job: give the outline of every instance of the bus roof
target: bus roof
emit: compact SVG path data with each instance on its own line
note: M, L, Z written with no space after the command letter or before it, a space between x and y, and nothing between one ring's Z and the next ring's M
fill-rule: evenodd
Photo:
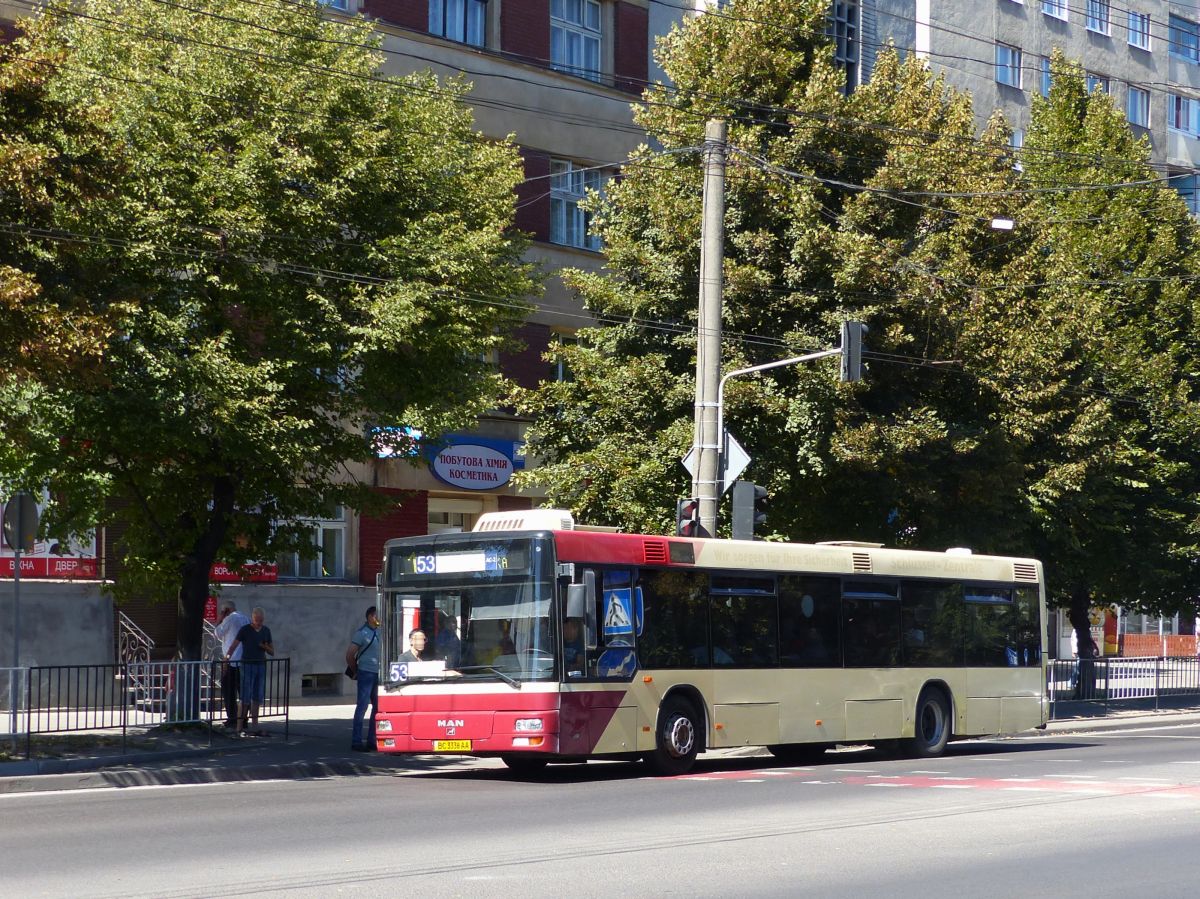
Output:
M1036 559L968 554L959 549L939 552L852 545L784 543L622 534L606 534L571 531L552 531L559 561L638 565L676 565L707 569L750 569L778 572L806 572L844 575L949 578L988 581L1040 583L1043 567Z

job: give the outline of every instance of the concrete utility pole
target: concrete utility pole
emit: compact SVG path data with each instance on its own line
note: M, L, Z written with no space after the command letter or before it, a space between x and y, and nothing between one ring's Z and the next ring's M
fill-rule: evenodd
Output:
M727 131L727 124L719 119L706 122L703 155L704 161L703 210L701 244L694 445L695 461L692 494L699 502L699 516L702 535L713 536L716 530L717 506L720 494L718 483L720 474L720 434L718 428L718 398L721 362L723 283L723 243L724 189Z

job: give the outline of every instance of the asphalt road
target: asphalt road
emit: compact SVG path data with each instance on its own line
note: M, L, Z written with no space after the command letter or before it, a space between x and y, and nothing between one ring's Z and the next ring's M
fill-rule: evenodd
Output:
M943 759L918 761L890 758L873 751L840 752L811 767L789 767L759 758L702 763L693 774L675 779L652 779L633 763L553 767L539 777L521 780L490 764L447 772L0 795L0 893L13 896L166 897L269 895L292 896L770 896L873 897L1080 896L1181 895L1193 892L1195 846L1200 827L1200 724L1074 735L1060 734L956 744Z

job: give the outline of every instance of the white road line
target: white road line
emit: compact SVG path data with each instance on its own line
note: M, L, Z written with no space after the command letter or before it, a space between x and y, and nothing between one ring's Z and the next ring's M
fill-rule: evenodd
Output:
M975 786L971 784L936 784L931 787L931 789L975 789Z
M837 769L834 769L836 773L862 773L871 774L875 773L875 769L852 769L841 768Z
M915 770L910 772L910 774L927 775L944 775L949 773L945 771L923 770Z
M1022 777L1011 777L1007 778L999 778L998 781L1006 783L1023 783L1036 782L1040 778Z
M1088 779L1095 780L1098 776L1094 775L1080 774L1045 774L1044 778L1064 778L1074 780L1083 780Z
M1004 787L1002 791L1021 792L1052 792L1049 788L1029 787ZM1092 791L1083 791L1087 793Z
M1174 782L1167 778L1129 776L1117 777L1118 780L1127 781L1149 783L1170 783Z
M868 787L877 787L900 788L910 787L912 784L882 782L864 784Z
M765 782L765 779L759 778L757 779L741 779L737 782L742 783L761 783Z
M954 776L944 775L946 776L941 776L935 779L946 781L963 781L974 780L977 778L970 777Z

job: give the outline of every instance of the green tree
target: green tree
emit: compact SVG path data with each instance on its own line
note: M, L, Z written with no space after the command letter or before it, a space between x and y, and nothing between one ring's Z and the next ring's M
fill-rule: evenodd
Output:
M0 155L29 159L28 192L4 195L6 225L0 237L6 283L0 312L26 339L0 342L0 487L49 485L55 498L47 517L50 531L78 531L95 524L121 523L125 556L119 591L178 597L180 654L197 659L211 564L273 558L282 549L308 550L303 524L335 504L370 505L371 491L350 474L406 425L434 435L466 424L498 398L502 384L483 361L506 340L535 284L511 225L520 159L511 144L480 139L463 102L466 86L425 75L380 77L381 56L367 22L330 22L316 2L257 5L252 18L233 0L200 0L184 5L137 0L86 0L48 7L0 65ZM38 321L60 324L39 338Z
M1031 192L1016 216L1025 248L1003 272L1004 302L992 306L996 319L987 326L1013 336L983 356L996 388L1006 393L1005 426L1025 440L1023 481L1031 522L1028 550L1044 559L1054 600L1067 608L1081 646L1089 646L1088 607L1115 603L1154 614L1195 613L1200 477L1195 441L1200 425L1196 388L1200 351L1197 333L1197 247L1195 227L1180 196L1151 169L1149 140L1134 137L1123 115L1103 92L1086 93L1083 69L1057 55L1049 99L1035 99L1025 150L1023 183Z
M853 387L839 385L834 363L789 369L729 383L725 421L754 458L748 474L771 493L770 529L790 539L852 537L907 544L999 542L996 522L1019 523L999 513L1020 486L1009 474L1015 455L995 413L998 398L972 379L948 377L926 362L962 359L960 318L977 304L971 289L978 271L1005 263L1008 240L988 226L1005 201L950 197L897 200L895 190L1002 191L1016 181L1005 126L997 120L978 143L970 103L914 60L901 64L894 53L880 53L871 81L848 97L824 35L826 3L743 0L722 16L703 16L672 34L660 58L676 89L651 91L639 119L670 154L642 150L597 213L612 274L570 276L589 308L606 321L559 351L574 379L519 396L522 409L535 416L531 442L545 463L525 476L587 519L654 531L670 527L675 498L687 490L679 459L691 444L700 220L700 160L694 151L708 116L728 118L732 145L727 190L723 357L726 370L833 346L843 318L868 320L870 350L904 358L906 366L876 362L872 377Z

